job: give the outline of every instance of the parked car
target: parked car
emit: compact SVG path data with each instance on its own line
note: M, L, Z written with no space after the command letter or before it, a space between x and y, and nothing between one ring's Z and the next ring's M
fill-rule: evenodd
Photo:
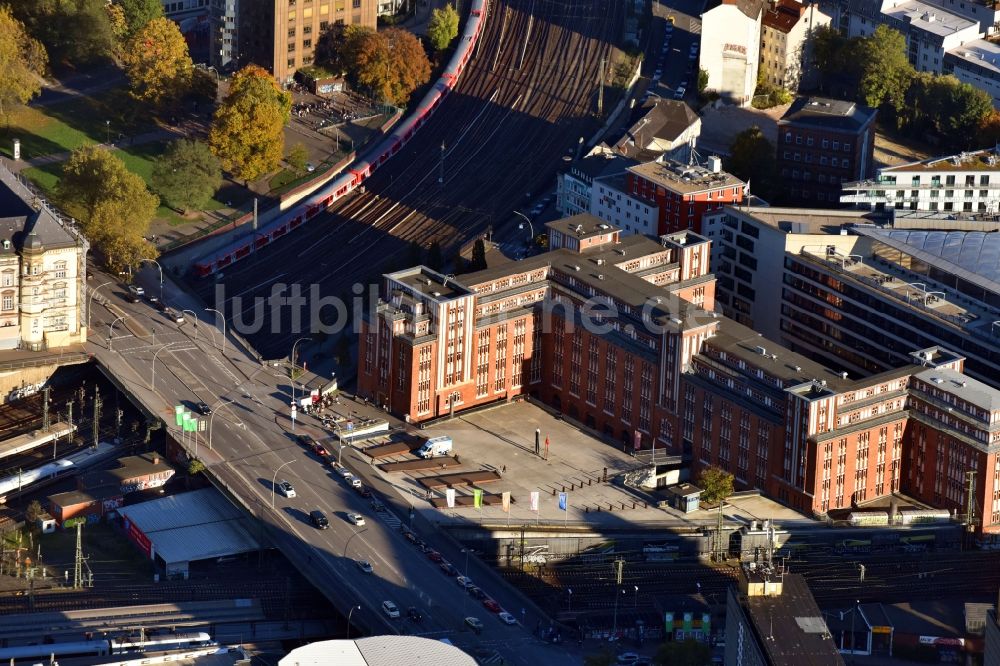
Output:
M301 445L307 448L312 448L316 445L316 440L311 436L307 434L300 434L296 436L297 442Z
M358 477L353 477L349 479L349 483L353 488L358 489L362 487L362 482Z
M167 308L164 314L172 321L179 324L184 323L184 317L183 313L178 311L171 308Z
M503 622L508 625L514 625L518 623L516 619L510 612L504 611L498 614L498 618Z
M390 618L394 619L400 617L400 612L397 606L390 600L387 600L382 602L382 609L385 614Z
M439 564L439 568L448 576L457 576L458 571L451 563L444 561Z
M482 600L486 598L487 594L480 588L476 586L471 586L466 588L467 592L476 600Z
M158 301L154 303L154 305L155 309L160 312L164 312L168 309L167 308L166 304L162 301Z
M373 568L370 562L366 560L360 560L356 562L358 566L364 573L373 573Z
M490 598L488 598L482 601L484 607L488 610L494 613L499 613L503 610L497 602Z
M371 505L373 510L381 512L385 510L385 506L383 502L376 498L371 499Z
M365 521L364 517L359 514L355 513L347 513L347 521L356 526L365 526Z
M363 485L360 485L355 488L361 496L365 498L369 498L373 495L370 489Z
M456 582L461 588L466 589L474 586L472 579L466 576L459 576L456 580Z
M465 617L465 624L471 628L476 634L482 633L483 625L482 621L475 617Z
M212 409L206 402L200 402L196 404L196 408L201 415L208 416L212 414Z
M278 482L277 487L278 492L285 497L290 499L296 497L296 493L292 485L287 481L283 480Z
M412 622L417 623L422 622L422 614L414 607L409 607L407 611L407 616Z
M440 563L443 559L442 555L438 551L432 550L427 553L428 558L432 561L436 563Z
M310 512L310 517L315 527L324 530L329 528L329 521L322 511L318 510L314 510Z

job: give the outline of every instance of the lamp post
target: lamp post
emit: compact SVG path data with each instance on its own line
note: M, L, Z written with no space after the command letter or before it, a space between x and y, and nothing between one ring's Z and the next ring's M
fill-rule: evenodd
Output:
M206 311L212 312L218 315L222 320L223 326L223 330L222 351L224 355L225 350L226 334L227 326L225 317L222 312L216 309L212 308L205 308Z
M106 120L106 144L110 144L110 120Z
M634 586L634 608L638 607L637 606L637 601L638 585Z
M142 259L139 263L148 262L153 263L158 268L159 274L159 300L162 301L163 297L163 274L162 267L156 260L152 259Z
M295 461L291 460L281 464L275 471L272 481L272 499L271 503L273 509L275 505L275 497L276 479L279 471L285 466Z
M122 315L114 320L109 327L108 342L108 346L109 352L114 350L112 349L113 331L114 325L118 322L123 320L127 315Z
M468 594L468 586L469 582L468 569L469 548L462 548L461 552L465 554L465 564L463 574L466 580L466 585L465 589L466 593L463 603L463 615L467 614Z
M93 300L99 290L105 286L112 284L115 280L109 280L91 291L91 295L88 302L87 317L87 325L88 331L90 328L90 319L92 307Z
M522 213L518 211L511 211L516 215L517 215L526 221L524 222L527 223L530 235L530 239L533 240L534 238L533 225L531 221L527 216ZM524 230L524 223L519 223L518 228Z
M619 590L616 589L614 611L613 622L613 626L612 637L617 637L617 620L618 600L620 595L618 594ZM625 594L625 590L620 590L621 594Z
M295 376L296 362L296 350L297 346L301 341L311 339L308 337L303 337L296 340L293 344L291 354L291 364L292 366L290 375L291 377L292 403L294 406L296 397L295 394L295 384L296 380Z
M166 348L178 343L173 342L171 343L167 343L163 345L154 353L152 362L151 367L151 372L150 391L154 390L155 382L155 363L157 355Z
M347 639L351 638L350 637L351 621L351 616L355 610L359 610L361 609L360 605L355 605L350 609L348 617L347 626Z
M230 403L222 399L220 400L214 408L213 406L212 412L209 418L208 427L208 444L211 451L212 449L212 434L213 430L212 426L215 416L219 409L224 408L229 408L231 407ZM239 421L238 417L236 421Z
M194 317L195 321L194 327L195 331L195 335L194 336L197 340L197 329L198 319L197 314L193 311L189 309L181 309L182 314L186 313L190 313Z
M573 593L571 588L567 588L568 598L568 611L570 611L571 613L572 607L572 595Z
M857 614L858 610L859 600L856 600L854 608L852 610L851 633L851 663L854 663L855 647L855 643L856 639L855 634L855 618Z

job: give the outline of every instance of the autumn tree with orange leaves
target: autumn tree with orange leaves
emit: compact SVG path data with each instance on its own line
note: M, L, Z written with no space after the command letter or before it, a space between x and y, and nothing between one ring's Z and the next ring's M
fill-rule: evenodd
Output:
M368 33L357 39L357 48L353 56L352 74L357 86L370 90L372 94L388 103L399 105L405 104L414 90L430 79L431 67L422 43L411 33L397 28L391 28L375 33Z
M192 79L193 65L186 42L176 23L163 17L151 20L129 40L121 55L122 63L131 85L131 95L139 101L159 106L178 99L188 92Z

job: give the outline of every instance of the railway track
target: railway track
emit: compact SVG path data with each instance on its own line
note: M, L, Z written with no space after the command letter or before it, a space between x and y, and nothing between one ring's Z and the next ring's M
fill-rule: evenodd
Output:
M445 247L446 256L460 244L510 220L510 211L526 203L525 194L547 188L564 155L599 126L593 115L601 57L608 59L624 20L624 3L599 0L556 2L549 0L501 0L490 5L487 26L477 52L455 90L444 101L441 108L401 152L366 180L365 190L336 203L330 211L292 235L225 271L226 294L242 296L242 302L226 301L234 322L250 321L254 297L267 297L275 283L298 283L308 298L310 285L317 284L322 295L352 296L351 283L376 281L381 272L404 265L410 242L426 247L437 240ZM284 353L294 332L280 325L273 334L270 308L263 308L260 334L249 336L265 357ZM214 285L203 283L198 286L203 298L213 299Z

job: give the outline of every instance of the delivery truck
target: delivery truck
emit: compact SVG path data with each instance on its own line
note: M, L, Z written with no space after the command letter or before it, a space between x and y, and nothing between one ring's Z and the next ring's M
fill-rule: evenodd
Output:
M415 453L420 457L427 459L439 456L449 455L453 449L453 442L450 436L439 436L428 439Z

